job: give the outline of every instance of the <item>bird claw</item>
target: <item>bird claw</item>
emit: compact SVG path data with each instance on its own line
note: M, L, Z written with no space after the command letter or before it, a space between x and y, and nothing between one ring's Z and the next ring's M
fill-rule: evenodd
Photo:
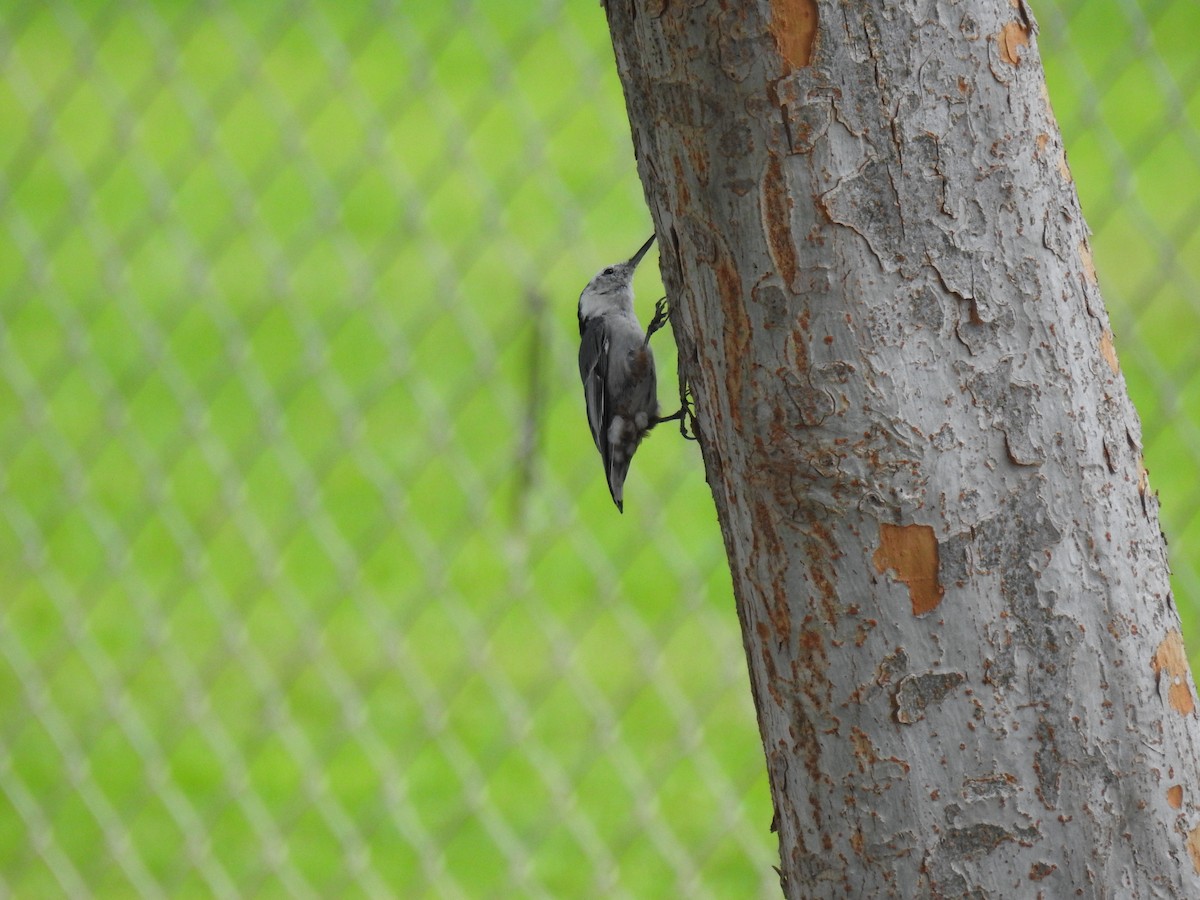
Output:
M687 440L694 441L698 439L698 434L690 385L681 382L680 387L681 408L672 415L655 419L652 426L669 421L678 421L681 436ZM670 311L667 297L663 296L656 302L654 314L647 329L645 340L647 345L652 335L666 325L669 319Z
M693 407L693 400L690 385L684 384L680 390L681 407L679 416L680 430L681 436L687 440L694 441L698 439L698 434Z
M696 441L698 437L690 388L685 386L680 392L681 408L670 416L656 418L654 425L670 421L678 421L681 436L687 440Z
M668 323L669 313L667 299L665 296L656 302L654 315L648 327L646 335L646 341L648 342L651 336Z

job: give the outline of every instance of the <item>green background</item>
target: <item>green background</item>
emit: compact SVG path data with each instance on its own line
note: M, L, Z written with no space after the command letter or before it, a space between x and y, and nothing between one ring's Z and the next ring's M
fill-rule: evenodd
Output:
M597 3L5 3L0 21L0 895L587 896L777 896L769 799L719 531L695 446L661 435L640 449L621 517L611 507L582 413L575 367L575 297L596 268L626 256L650 233L602 13ZM1143 419L1152 485L1160 490L1186 635L1195 648L1198 418L1200 99L1200 6L1179 3L1036 5L1050 87L1089 224L1124 372ZM643 318L660 290L653 264L636 281ZM661 371L674 371L669 340L659 345Z

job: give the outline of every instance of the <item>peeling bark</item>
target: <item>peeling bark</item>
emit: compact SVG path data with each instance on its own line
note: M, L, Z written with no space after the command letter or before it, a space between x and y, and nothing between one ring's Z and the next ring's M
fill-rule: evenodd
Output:
M1023 0L926 0L845 4L792 0L734 4L712 0L609 0L607 10L641 175L659 238L682 376L694 389L703 457L726 544L776 812L783 890L788 897L1200 897L1197 712L1136 416L1126 393L1078 202L1044 84L1034 20Z

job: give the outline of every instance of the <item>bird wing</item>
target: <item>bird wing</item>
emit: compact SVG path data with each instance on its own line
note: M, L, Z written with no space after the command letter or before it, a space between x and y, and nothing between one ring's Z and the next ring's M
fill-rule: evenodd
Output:
M607 390L610 337L603 318L593 318L584 325L579 353L579 369L583 385L588 420L595 444L600 453L607 473L609 465L608 433L612 415Z

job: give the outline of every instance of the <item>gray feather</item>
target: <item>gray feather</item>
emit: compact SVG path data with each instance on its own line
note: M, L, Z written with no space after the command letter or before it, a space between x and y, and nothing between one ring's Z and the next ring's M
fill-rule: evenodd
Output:
M654 240L652 235L629 261L604 268L588 284L580 296L578 314L580 334L579 367L584 390L589 427L603 463L610 492L619 510L623 510L623 485L634 453L646 433L657 423L658 415L654 361L648 344L649 334L644 335L633 309L632 278L634 271Z
M607 429L609 423L606 408L609 342L603 317L586 321L582 328L582 338L579 353L579 369L584 389L586 409L589 426L596 446L603 458L607 459Z

